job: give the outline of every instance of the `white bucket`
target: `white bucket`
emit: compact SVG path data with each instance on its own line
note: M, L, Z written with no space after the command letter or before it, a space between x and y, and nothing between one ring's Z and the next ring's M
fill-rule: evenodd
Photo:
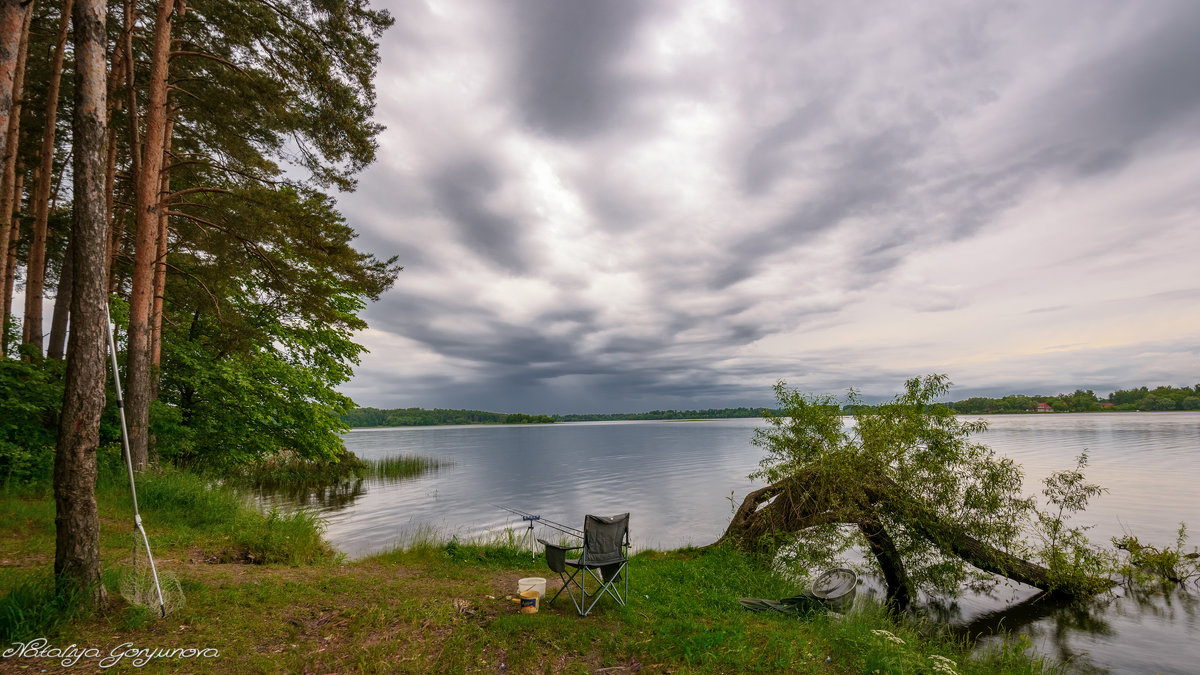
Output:
M539 598L544 597L546 589L546 579L539 577L531 577L529 578L523 578L518 581L518 586L517 595L519 596L523 592L527 590L535 590L539 593Z

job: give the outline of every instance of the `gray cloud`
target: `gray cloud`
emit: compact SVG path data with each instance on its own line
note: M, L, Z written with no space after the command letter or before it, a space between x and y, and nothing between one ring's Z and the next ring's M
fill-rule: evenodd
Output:
M631 89L636 88L635 78L620 68L619 61L633 39L640 24L652 7L652 3L636 0L593 2L586 0L527 0L512 4L510 16L514 30L515 63L511 83L515 99L527 125L535 131L567 138L587 137L608 128L618 122Z
M515 218L502 213L488 202L500 185L497 169L476 158L453 164L434 176L430 181L437 208L460 229L462 241L477 253L507 270L520 273L527 270L526 249L522 241L524 231Z
M1190 1L1154 5L1014 2L983 7L936 1L912 3L882 13L871 3L800 4L766 1L676 6L639 2L397 3L398 29L386 36L380 80L381 160L341 202L367 251L399 256L406 268L394 290L365 312L373 329L360 337L373 352L346 391L366 405L469 407L546 412L765 404L776 378L818 391L887 395L917 373L946 372L967 391L1064 390L1200 380L1193 255L1200 245L1193 218L1200 205L1192 180L1200 164L1200 10Z

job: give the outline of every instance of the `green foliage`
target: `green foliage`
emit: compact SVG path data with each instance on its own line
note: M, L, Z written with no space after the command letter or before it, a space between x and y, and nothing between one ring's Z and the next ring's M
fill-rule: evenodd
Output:
M58 419L63 391L63 363L55 361L0 360L0 485L7 487L30 484L49 484L53 466L53 449L57 443Z
M1200 577L1200 551L1194 546L1190 552L1186 550L1187 536L1186 524L1181 523L1174 546L1161 548L1141 543L1133 534L1112 539L1113 547L1126 553L1126 558L1119 570L1128 582L1145 585L1169 582L1181 584Z
M346 427L341 418L353 403L335 389L350 378L364 348L353 341L353 332L367 327L358 315L366 303L390 286L398 269L391 261L379 261L350 247L354 234L326 197L294 186L278 189L250 188L208 200L235 222L254 223L239 229L240 240L191 223L180 228L202 247L175 253L174 264L187 275L169 280L160 397L163 403L153 421L161 455L185 464L201 462L229 467L286 450L307 458L333 459L343 451L340 434Z
M236 64L235 70L214 59L179 57L172 59L172 71L190 97L182 99L186 124L177 132L181 145L195 145L252 174L271 168L269 161L284 161L307 170L316 184L347 191L353 188L353 176L375 158L376 136L383 128L371 119L375 102L374 77L379 58L379 39L392 20L386 11L375 10L364 0L333 2L316 0L282 3L232 3L209 0L194 0L182 19L176 21L176 33L191 48Z
M258 458L254 460L220 472L220 476L237 484L253 486L298 485L316 485L345 480L360 476L367 468L366 463L351 452L343 451L332 459L304 457L292 451L284 451L279 453Z
M22 322L20 318L10 314L7 319L3 324L3 330L0 334L0 357L11 358L15 358L19 356L17 349L21 342L22 332Z
M854 410L853 424L845 424L840 414L842 403L833 397L804 395L779 382L775 390L781 413L766 415L768 427L757 432L753 442L768 452L753 477L773 482L804 472L811 490L828 496L842 522L880 521L891 535L913 583L928 591L954 593L968 578L983 585L993 581L956 558L944 556L927 536L928 517L954 525L974 537L1004 550L1017 538L1033 504L1020 495L1022 472L1013 461L996 456L988 447L971 441L971 434L984 430L985 422L961 420L947 407L933 403L949 389L949 380L941 374L907 380L904 392L884 404L864 407L853 389L844 403ZM856 536L828 525L806 533L800 562L812 557L812 534L823 548L861 542Z
M1038 534L1044 544L1037 555L1050 571L1056 588L1066 589L1076 595L1098 591L1104 588L1098 580L1105 579L1112 569L1111 555L1092 546L1085 533L1091 526L1069 526L1068 521L1072 515L1083 511L1091 499L1107 491L1097 484L1087 482L1084 473L1089 458L1086 452L1077 457L1076 468L1054 472L1044 480L1043 495L1048 499L1049 509L1037 511L1036 517L1040 526Z

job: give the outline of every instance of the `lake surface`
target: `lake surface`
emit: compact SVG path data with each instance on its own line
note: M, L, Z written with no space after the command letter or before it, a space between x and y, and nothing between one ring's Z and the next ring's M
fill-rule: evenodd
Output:
M608 515L630 511L634 548L666 549L711 543L724 531L734 508L750 490L763 486L747 479L765 453L749 442L760 419L739 420L581 423L523 426L422 427L354 430L345 435L346 446L361 457L374 458L408 454L436 458L444 464L435 472L409 480L366 483L319 500L331 544L354 557L389 549L433 528L443 537L490 537L509 528L524 528L521 518L496 507L500 504L579 528L586 513ZM1026 493L1040 496L1041 480L1053 471L1072 467L1080 452L1089 452L1088 479L1109 490L1091 503L1078 522L1095 526L1088 534L1098 544L1128 532L1158 547L1173 543L1181 520L1200 529L1200 412L989 416L990 429L978 439L1025 467ZM968 595L931 605L943 619L976 633L1002 625L1008 630L1030 635L1037 650L1072 662L1078 672L1200 673L1200 588L1129 598L1122 590L1101 597L1086 608L1060 608L1041 602L1000 612L1036 595L1035 588L1002 585L992 596ZM539 525L536 536L557 539L560 533ZM1200 531L1188 546L1200 544Z

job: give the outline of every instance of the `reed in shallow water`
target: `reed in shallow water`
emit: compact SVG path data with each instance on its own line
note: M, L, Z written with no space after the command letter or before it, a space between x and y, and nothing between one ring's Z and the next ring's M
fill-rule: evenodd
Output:
M406 455L401 455L383 458L362 460L361 476L368 479L394 479L415 477L431 471L436 471L441 467L442 462L434 458Z
M293 453L285 452L238 468L228 476L236 484L270 488L327 486L336 483L361 479L391 480L416 477L430 471L435 471L447 463L438 459L409 455L400 455L375 459L362 459L349 452L333 460L304 459Z

